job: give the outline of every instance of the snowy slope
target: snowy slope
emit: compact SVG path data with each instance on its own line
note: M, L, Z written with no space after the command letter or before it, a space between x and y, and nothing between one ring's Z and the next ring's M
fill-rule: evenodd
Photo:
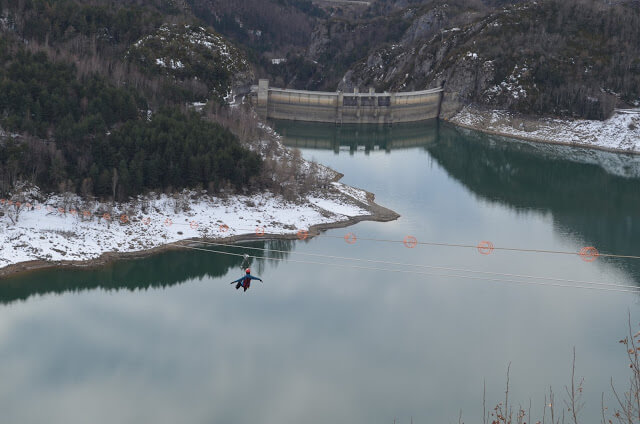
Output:
M251 196L232 196L226 199L215 198L190 192L176 198L164 195L150 196L134 203L117 204L105 218L105 211L111 206L95 203L80 210L60 206L66 204L77 204L81 199L66 200L61 196L52 196L43 203L36 202L20 205L21 211L15 224L11 218L15 215L16 205L3 198L0 209L5 214L0 217L0 268L23 261L40 260L52 261L69 260L88 260L96 258L106 252L130 252L144 250L185 239L203 237L212 238L227 237L232 235L261 233L272 234L294 234L313 225L347 221L352 217L369 215L366 192L333 182L331 189L323 194L312 197L300 204L285 201L270 194L259 194Z
M486 111L471 106L467 106L450 120L454 123L469 128L492 133L535 141L567 144L581 147L594 148L640 154L640 109L632 110L617 111L612 117L604 121L552 119L536 119L501 110Z

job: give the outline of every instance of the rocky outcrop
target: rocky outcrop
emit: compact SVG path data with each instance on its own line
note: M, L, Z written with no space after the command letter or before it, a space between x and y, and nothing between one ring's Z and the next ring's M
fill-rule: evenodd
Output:
M468 25L463 29L451 26L453 22L472 20L477 14L473 12L452 12L446 4L418 13L412 9L405 11L403 18L413 22L403 34L399 42L379 48L371 52L366 59L362 60L346 72L338 85L338 90L351 91L357 86L361 91L373 87L378 91L411 91L439 87L444 84L445 90L441 113L448 117L456 113L473 98L480 95L489 87L496 73L492 62L484 60L474 52L459 56L457 50L464 40L468 40L469 32L479 31L480 26Z
M188 25L164 24L155 33L146 35L131 45L126 56L151 74L160 74L193 86L202 86L198 90L202 97L222 98L229 97L229 90L241 91L246 89L254 78L253 71L244 53L222 36L204 27Z
M378 91L407 91L438 87L446 80L441 116L450 117L466 104L475 103L486 107L536 115L549 115L602 120L610 116L615 108L624 108L640 104L638 89L640 61L631 58L637 57L639 43L619 44L612 31L635 41L640 40L640 10L629 5L603 6L588 2L551 0L543 2L517 2L488 12L454 3L421 8L410 6L403 14L403 19L411 22L397 42L380 45L346 71L338 88L345 90L374 88ZM621 25L604 30L610 16L616 16ZM484 2L498 7L504 2L497 0Z
M474 52L462 57L456 62L455 66L450 67L442 74L442 82L445 88L441 110L440 117L446 119L451 117L461 110L464 105L471 103L473 99L482 95L489 87L495 76L495 68L492 61L484 61Z
M447 15L442 7L431 9L431 10L415 19L409 29L404 34L401 40L400 44L404 45L408 45L414 42L430 38L438 31L446 26L448 23Z
M414 43L402 44L376 50L357 65L346 72L338 88L344 91L351 91L356 87L362 90L372 86L378 91L408 91L439 87L444 85L445 89L441 111L441 117L449 118L474 99L481 96L490 88L495 77L495 67L492 61L483 59L478 53L469 51L461 55L457 53L462 40L467 38L463 30L455 28L443 31L442 35L435 35L419 44ZM413 25L411 30L406 33L404 39L412 39L425 28L420 29L418 25ZM472 27L465 31L477 31L480 29Z
M316 26L311 34L311 38L309 46L307 50L307 56L309 59L317 61L321 55L325 53L330 42L331 41L328 34L329 30L328 26L325 24L321 24Z

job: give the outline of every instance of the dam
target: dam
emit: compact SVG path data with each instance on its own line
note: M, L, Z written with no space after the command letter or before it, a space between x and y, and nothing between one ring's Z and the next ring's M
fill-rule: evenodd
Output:
M423 121L438 118L441 104L443 89L439 88L411 92L375 93L372 88L367 92L359 92L356 88L353 93L297 90L270 87L267 79L260 79L258 86L252 86L252 101L262 119L272 119L344 124L391 124Z

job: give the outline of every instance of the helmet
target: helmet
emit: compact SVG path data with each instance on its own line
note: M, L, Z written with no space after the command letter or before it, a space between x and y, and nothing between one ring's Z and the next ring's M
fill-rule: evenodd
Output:
M247 275L248 274L250 274L250 270L248 267L246 270Z

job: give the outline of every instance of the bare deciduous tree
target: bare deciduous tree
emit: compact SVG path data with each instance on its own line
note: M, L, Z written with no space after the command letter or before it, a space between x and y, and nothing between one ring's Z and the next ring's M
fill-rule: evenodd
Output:
M640 346L640 331L634 334L632 329L630 312L628 320L628 336L618 342L625 346L627 350L627 356L631 373L629 380L629 388L625 390L623 396L621 396L611 380L611 386L618 405L614 412L614 417L619 423L634 424L640 423Z

